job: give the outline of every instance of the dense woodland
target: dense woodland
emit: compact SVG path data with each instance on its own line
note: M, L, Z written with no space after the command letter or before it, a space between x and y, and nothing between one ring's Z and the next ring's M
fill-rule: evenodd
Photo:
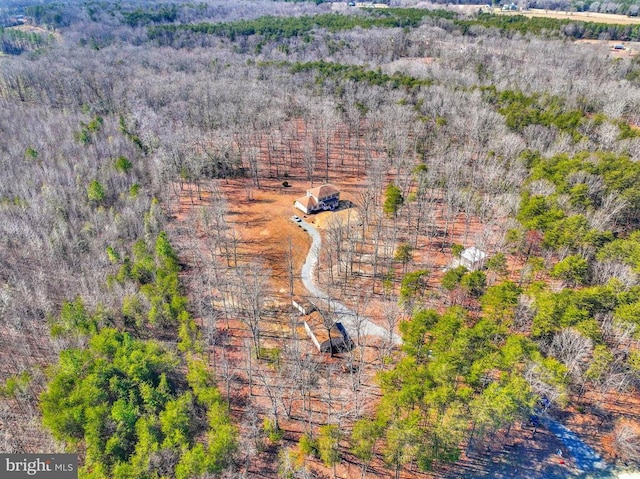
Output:
M347 456L365 478L374 463L378 475L420 474L456 461L530 418L592 404L613 447L608 460L631 464L640 457L640 418L633 406L613 414L605 404L638 395L640 382L640 56L612 57L608 48L574 43L577 38L638 40L637 27L482 15L463 18L447 10L415 8L360 9L337 3L209 0L197 3L59 1L48 3L9 1L2 18L27 14L31 29L6 25L0 29L0 446L1 452L78 451L84 478L249 477L258 460L274 464L273 477L310 477L333 474ZM217 185L236 178L258 192L267 180L290 181L295 174L301 184L355 178L367 191L354 201L360 220L357 229L335 222L327 228L318 279L355 307L374 300L383 305L388 329L402 335L403 345L377 344L378 360L365 360L366 338L358 337L345 397L338 394L333 370L318 357L302 354L297 337L283 337L280 349L261 347L265 317L290 322L290 310L268 306L278 294L268 285L273 271L258 257L247 257L231 228L228 201ZM249 390L241 413L230 414L231 391L238 385L222 332L238 319L247 331L245 367ZM473 243L492 253L485 270L471 272L460 266L438 276L426 257L437 250L453 259ZM176 215L187 188L195 197L207 189L212 201L185 220ZM288 434L280 424L296 416L303 431ZM452 241L455 226L465 225L465 245ZM189 228L204 229L202 245L190 239ZM252 403L254 383L268 405ZM314 409L313 390L321 391L322 413Z

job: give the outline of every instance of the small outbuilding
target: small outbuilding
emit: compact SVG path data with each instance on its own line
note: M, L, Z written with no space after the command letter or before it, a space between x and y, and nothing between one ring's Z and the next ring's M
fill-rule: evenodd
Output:
M474 246L466 249L461 253L460 258L460 265L464 266L471 271L475 271L483 268L485 262L487 258L487 253L481 250Z
M333 353L346 352L353 349L354 344L343 325L339 322L335 322L329 331L325 325L322 316L317 310L306 317L303 324L305 331L319 351L323 353Z
M308 315L317 310L315 305L311 302L302 297L298 296L294 296L292 300L292 305L304 316Z

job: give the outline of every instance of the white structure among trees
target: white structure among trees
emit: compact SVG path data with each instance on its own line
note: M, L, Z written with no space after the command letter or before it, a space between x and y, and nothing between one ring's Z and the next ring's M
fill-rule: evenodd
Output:
M464 266L471 271L478 270L482 268L487 257L487 253L482 251L474 246L464 250L460 256L460 265Z
M308 190L305 196L298 198L295 202L295 207L308 214L318 211L334 210L338 206L340 193L339 189L335 186L331 184L324 184L315 188Z

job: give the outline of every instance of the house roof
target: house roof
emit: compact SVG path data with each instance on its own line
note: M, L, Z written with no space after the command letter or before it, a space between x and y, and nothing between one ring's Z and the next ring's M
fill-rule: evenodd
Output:
M301 204L302 206L308 210L317 205L317 202L314 197L308 196L304 196L302 197L297 199L296 202Z
M316 337L319 343L321 344L329 339L329 335L326 327L325 327L322 315L317 311L315 311L303 318L307 323L309 327ZM331 338L342 338L342 333L334 323L331 329Z
M461 254L462 258L473 263L483 260L488 255L474 246L464 250Z
M320 199L327 197L340 192L340 191L335 185L331 184L324 184L312 189L308 191L314 197Z
M314 310L315 310L315 306L312 302L307 299L303 297L295 295L292 299L292 303L294 303L300 306L309 311Z

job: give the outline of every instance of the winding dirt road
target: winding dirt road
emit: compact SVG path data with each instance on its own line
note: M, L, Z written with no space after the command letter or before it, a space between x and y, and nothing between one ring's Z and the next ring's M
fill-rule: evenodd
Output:
M305 221L301 221L296 223L305 230L312 237L312 243L301 273L302 282L311 295L326 303L336 316L336 321L340 321L350 334L352 338L360 336L375 336L389 340L396 344L401 344L402 340L397 334L391 333L386 329L377 325L367 318L357 314L342 303L333 299L325 292L321 290L313 280L313 272L318 260L318 256L321 248L321 235L317 229Z

